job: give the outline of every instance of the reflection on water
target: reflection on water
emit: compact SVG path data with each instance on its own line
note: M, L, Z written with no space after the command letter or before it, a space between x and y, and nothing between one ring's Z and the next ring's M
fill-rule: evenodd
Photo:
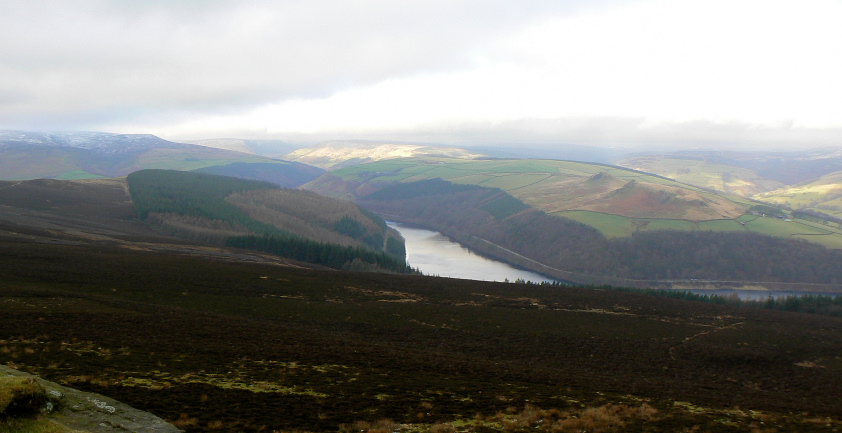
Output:
M454 242L437 232L411 227L389 221L388 225L399 231L406 241L407 261L411 266L418 269L425 274L456 278L490 281L514 281L518 279L535 282L554 281L539 274L514 268L504 263L482 257Z

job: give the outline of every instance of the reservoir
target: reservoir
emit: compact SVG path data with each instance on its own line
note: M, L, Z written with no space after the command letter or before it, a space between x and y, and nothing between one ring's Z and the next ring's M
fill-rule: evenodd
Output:
M518 279L539 283L545 281L552 282L552 279L533 272L517 269L507 264L480 256L437 232L408 226L398 223L388 222L389 226L397 230L405 239L407 258L409 265L420 270L423 274L436 276L487 281L514 281Z
M388 221L389 226L399 231L405 240L408 263L426 275L488 281L514 281L518 279L539 283L545 281L551 282L555 280L536 273L515 268L507 264L478 255L437 232ZM688 291L698 294L726 296L736 295L745 300L764 300L771 296L775 298L823 293L751 290L706 290L692 289Z

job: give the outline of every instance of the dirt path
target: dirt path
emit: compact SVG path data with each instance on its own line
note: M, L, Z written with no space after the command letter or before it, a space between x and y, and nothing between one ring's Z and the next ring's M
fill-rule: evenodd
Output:
M675 353L677 348L698 338L710 334L728 329L731 329L744 324L746 322L738 322L704 331L686 338L682 342L677 345L670 348L669 351L670 356L673 361L677 360Z

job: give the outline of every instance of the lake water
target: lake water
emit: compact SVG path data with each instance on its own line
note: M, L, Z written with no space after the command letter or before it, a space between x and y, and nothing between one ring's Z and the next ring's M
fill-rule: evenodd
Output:
M480 256L437 232L408 226L399 223L389 222L388 225L399 231L406 241L407 261L411 266L418 269L426 275L488 281L513 281L521 279L538 283L545 281L552 282L554 280L536 273L515 268L507 264Z
M418 269L426 275L488 281L514 281L518 279L536 282L551 281L555 280L536 273L515 268L507 264L478 255L437 232L388 221L389 226L399 231L406 241L407 261L411 266ZM771 296L775 298L796 295L811 294L806 292L737 290L689 290L697 294L728 296L734 294L745 300L764 300Z

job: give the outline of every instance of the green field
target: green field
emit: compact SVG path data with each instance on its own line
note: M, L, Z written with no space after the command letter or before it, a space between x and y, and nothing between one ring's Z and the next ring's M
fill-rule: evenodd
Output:
M527 204L550 214L569 218L594 227L608 237L628 236L639 230L725 231L730 232L751 231L779 237L801 237L834 248L842 248L842 234L805 224L766 218L759 220L745 216L746 210L757 203L742 197L714 192L668 179L618 167L578 162L550 160L471 160L444 158L406 158L381 161L344 168L330 173L329 178L341 178L352 190L367 183L410 182L439 178L452 182L501 189ZM336 195L335 185L327 184L321 189L318 179L307 187L325 195ZM617 194L624 185L628 186L632 180L641 188L635 193Z
M736 220L712 220L698 223L697 225L700 230L721 231L731 231L740 232L748 230L743 226Z
M105 178L102 176L88 172L84 170L73 170L54 177L58 180L71 180L92 179Z
M603 213L587 211L567 211L554 214L587 224L597 229L609 238L628 236L637 230L674 230L689 231L698 230L721 231L747 231L744 227L734 220L713 220L696 223L684 220L664 219L637 219Z
M570 219L592 226L609 238L629 236L635 231L631 223L633 219L625 217L596 212L586 211L565 211L552 214Z

